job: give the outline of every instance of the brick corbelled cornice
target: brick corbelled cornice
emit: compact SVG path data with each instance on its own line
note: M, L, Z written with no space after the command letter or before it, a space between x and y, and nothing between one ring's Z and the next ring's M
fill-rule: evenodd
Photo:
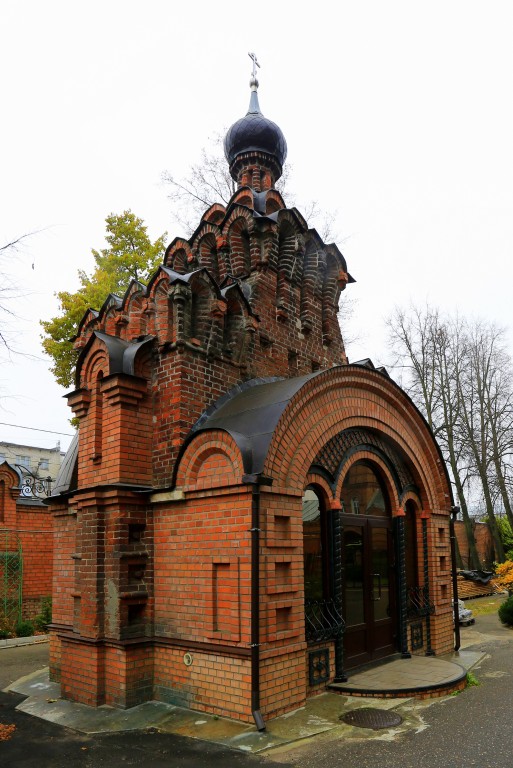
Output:
M147 383L145 379L125 374L114 374L103 379L101 385L101 391L107 400L112 405L136 406L147 393Z
M77 418L82 419L87 413L91 400L91 390L85 388L81 388L69 393L65 396L72 411Z

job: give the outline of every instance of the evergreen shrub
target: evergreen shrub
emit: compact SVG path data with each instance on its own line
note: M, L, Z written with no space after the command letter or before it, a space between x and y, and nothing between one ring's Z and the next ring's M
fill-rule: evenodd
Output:
M508 626L513 626L513 596L510 596L505 602L501 604L498 610L498 614L500 619L502 623Z
M31 621L24 621L22 620L16 624L15 633L17 637L28 637L34 635L34 627Z
M52 620L52 597L43 597L41 603L41 612L34 619L34 625L37 630L42 632L46 631L48 624L50 624Z

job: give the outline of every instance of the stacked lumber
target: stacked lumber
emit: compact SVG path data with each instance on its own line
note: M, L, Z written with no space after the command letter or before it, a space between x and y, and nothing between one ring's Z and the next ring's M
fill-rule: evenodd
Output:
M488 584L484 584L466 579L462 576L458 576L457 581L458 597L463 600L468 599L495 594L501 592L493 580L490 580Z

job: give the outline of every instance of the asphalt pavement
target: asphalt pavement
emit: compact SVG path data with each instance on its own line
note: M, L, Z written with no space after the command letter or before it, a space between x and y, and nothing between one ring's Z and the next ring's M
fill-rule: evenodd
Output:
M503 627L495 614L477 616L475 625L461 628L462 645L466 649L483 652L484 658L472 671L479 684L468 687L459 694L424 702L409 702L416 726L396 734L391 730L368 732L355 732L352 738L330 740L320 734L314 740L281 754L275 750L272 754L274 761L283 758L283 765L292 765L296 768L315 768L325 766L332 768L513 768L513 630Z
M4 648L0 649L0 691L1 691L15 681L24 676L48 666L49 646L48 642L30 645L13 648Z
M354 727L349 737L333 731L305 739L292 747L288 745L255 756L212 743L150 728L113 733L85 734L32 716L15 709L24 697L14 693L0 693L0 724L15 725L12 737L0 743L0 768L47 768L141 766L153 768L253 767L254 766L308 768L404 768L513 768L513 630L504 628L495 614L477 617L475 626L462 628L462 646L470 651L481 652L483 659L473 672L479 683L458 694L424 702L410 699L396 707L405 719L406 727L376 730ZM47 664L48 645L0 650L0 690L21 677L39 670Z
M40 669L48 664L48 644L0 649L0 725L14 725L15 729L9 739L0 742L0 768L84 768L122 768L132 766L144 766L148 768L221 768L257 768L261 766L276 768L287 764L249 755L204 741L160 732L155 728L110 734L87 735L55 724L19 711L15 708L25 698L15 693L5 693L1 690L18 679Z

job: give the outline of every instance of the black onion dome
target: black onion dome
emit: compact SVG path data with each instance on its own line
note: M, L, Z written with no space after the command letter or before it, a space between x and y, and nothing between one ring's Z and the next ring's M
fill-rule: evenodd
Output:
M254 151L260 151L273 156L282 167L287 155L287 146L285 138L280 128L272 121L264 117L260 110L257 91L258 83L255 79L250 82L252 90L249 108L247 114L232 125L226 135L224 142L224 149L226 158L230 166L239 154Z

